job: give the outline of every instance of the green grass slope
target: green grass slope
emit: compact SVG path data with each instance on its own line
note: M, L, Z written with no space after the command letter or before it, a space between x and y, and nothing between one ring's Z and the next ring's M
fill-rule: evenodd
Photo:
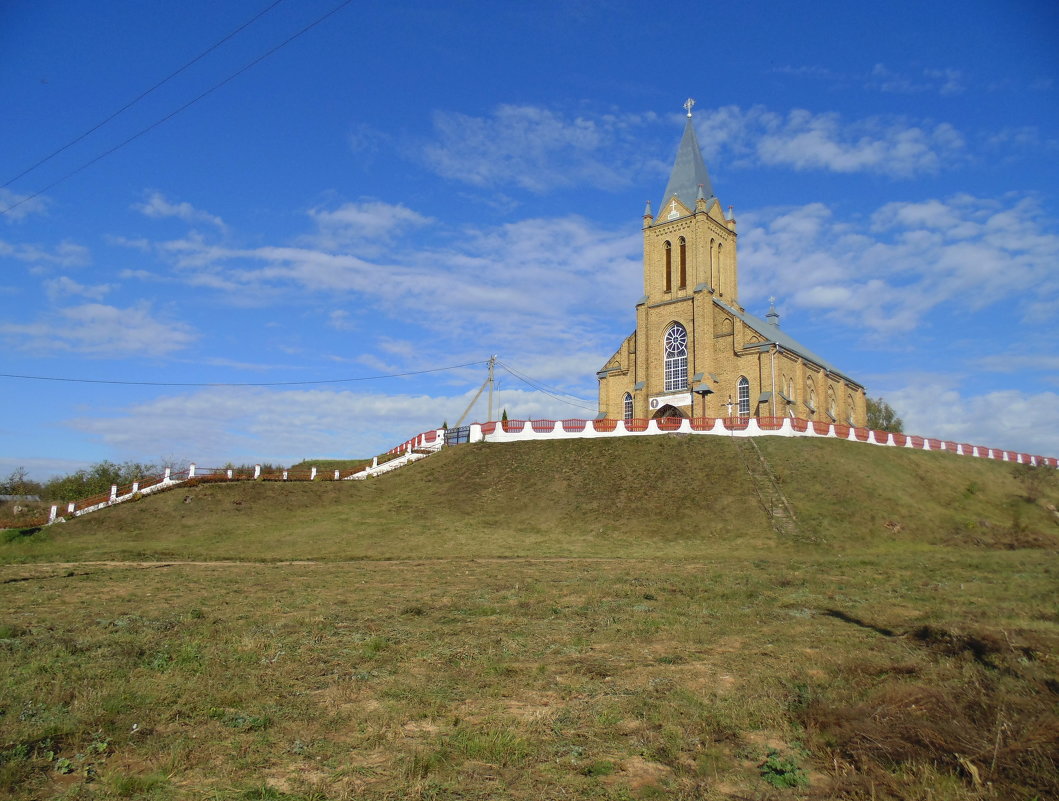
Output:
M799 518L799 532L793 541L779 540L772 531L732 441L723 437L669 437L459 446L387 475L365 481L301 483L253 482L185 487L95 513L10 541L0 549L0 561L135 559L258 560L542 556L691 558L716 555L720 549L742 553L817 543L839 549L954 544L1055 547L1054 521L1042 505L1025 501L1011 465L965 457L832 441L761 438L757 441Z
M201 800L321 801L325 799L606 799L929 801L1039 801L1059 797L1059 630L1054 476L1034 489L1008 464L831 441L757 439L799 516L798 535L781 539L769 526L731 439L674 436L637 439L459 446L377 479L359 482L205 484L173 490L32 533L7 532L0 563L0 797L22 801Z

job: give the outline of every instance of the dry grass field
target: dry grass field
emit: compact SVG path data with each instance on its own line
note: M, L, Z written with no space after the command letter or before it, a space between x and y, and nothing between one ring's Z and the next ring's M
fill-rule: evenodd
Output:
M0 547L0 794L15 799L652 799L1038 799L1059 798L1059 638L1056 485L1030 493L1008 464L836 442L759 440L799 518L798 535L783 541L772 531L728 439L665 437L640 440L461 446L370 482L204 485L182 488L35 532L7 532Z

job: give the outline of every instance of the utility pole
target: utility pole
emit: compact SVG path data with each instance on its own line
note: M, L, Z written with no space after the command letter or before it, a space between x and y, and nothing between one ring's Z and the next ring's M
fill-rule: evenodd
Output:
M493 402L494 380L494 368L497 357L494 353L488 361L488 413L487 422L494 422Z

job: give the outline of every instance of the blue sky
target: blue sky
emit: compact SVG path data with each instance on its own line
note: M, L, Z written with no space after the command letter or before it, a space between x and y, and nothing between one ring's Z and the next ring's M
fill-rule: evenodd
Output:
M634 326L634 304L642 293L640 220L645 200L658 207L682 128L684 98L696 98L695 121L717 196L738 216L741 303L762 315L775 294L784 329L896 406L912 433L1059 455L1059 47L1059 10L1053 2L867 3L350 3L256 64L209 91L339 5L339 0L109 3L12 1L0 7L0 183L0 247L0 372L10 375L165 384L268 384L363 378L482 362L489 355L569 397L547 396L500 370L500 402L512 417L593 417L597 370ZM0 472L22 464L41 477L100 460L185 459L210 464L369 455L460 414L485 374L477 365L399 378L280 386L150 386L0 378ZM95 131L15 180L9 180L90 129L259 14L256 20Z

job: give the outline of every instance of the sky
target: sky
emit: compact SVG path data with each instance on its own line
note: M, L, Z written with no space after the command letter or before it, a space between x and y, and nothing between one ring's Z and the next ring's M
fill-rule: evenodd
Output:
M694 121L716 195L737 217L741 304L763 316L773 295L785 330L895 407L910 433L1059 456L1059 4L1033 0L852 3L413 2L134 0L7 0L0 13L0 429L0 474L21 466L40 479L101 461L194 461L202 466L368 456L460 416L486 376L485 359L497 354L498 405L513 418L594 418L597 371L635 326L634 306L643 292L641 217L646 200L658 209L683 127L685 98L695 98ZM489 416L481 400L466 420Z

